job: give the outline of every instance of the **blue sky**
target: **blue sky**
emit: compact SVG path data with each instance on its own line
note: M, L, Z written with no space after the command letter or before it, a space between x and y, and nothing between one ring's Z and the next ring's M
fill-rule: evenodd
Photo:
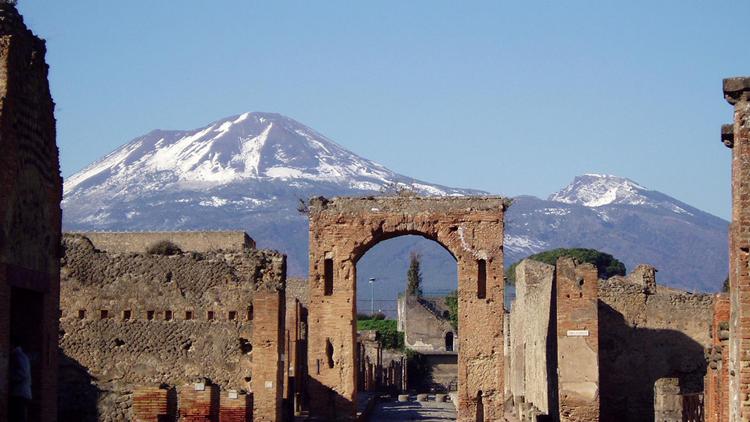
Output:
M544 197L568 183L576 175L588 172L618 174L725 218L730 215L729 152L719 141L719 126L732 120L732 108L722 99L721 78L750 73L750 27L741 21L750 14L749 1L514 2L396 1L132 1L128 2L20 0L19 7L30 27L48 42L51 84L56 103L63 176L68 176L130 139L153 129L192 129L222 117L249 111L276 111L301 121L355 152L404 174L444 185L476 188L506 195L531 194Z

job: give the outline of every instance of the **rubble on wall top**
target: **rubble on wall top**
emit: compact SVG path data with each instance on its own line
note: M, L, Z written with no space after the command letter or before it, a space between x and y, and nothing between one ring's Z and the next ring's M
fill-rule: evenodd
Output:
M510 199L499 196L433 196L429 197L419 196L370 196L366 197L337 197L331 198L319 197L311 198L309 202L311 209L319 211L331 210L359 212L363 211L372 212L408 212L451 211L486 211L507 210L511 203Z

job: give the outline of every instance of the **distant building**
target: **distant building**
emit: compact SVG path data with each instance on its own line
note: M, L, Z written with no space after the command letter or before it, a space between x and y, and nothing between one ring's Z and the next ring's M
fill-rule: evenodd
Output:
M409 379L410 387L421 388L429 388L437 390L454 390L457 384L458 333L450 323L450 312L445 297L419 297L408 295L400 295L398 301L398 330L404 333L404 340L406 348L419 352L424 358L426 363L430 368L430 374L429 379L421 380Z

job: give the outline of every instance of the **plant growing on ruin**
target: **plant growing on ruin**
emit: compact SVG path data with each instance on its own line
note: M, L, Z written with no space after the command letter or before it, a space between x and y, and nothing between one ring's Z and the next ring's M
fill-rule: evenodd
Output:
M445 303L448 309L448 318L454 330L458 330L458 303L457 290L454 290L445 297Z
M407 294L420 297L422 296L422 290L421 286L422 282L422 278L420 266L421 256L417 253L412 251L410 255L410 264L409 269L407 273Z
M729 292L730 288L729 279L728 275L723 283L721 292Z
M562 256L573 258L581 262L593 264L597 267L599 279L607 279L616 275L624 276L626 273L626 268L624 264L609 254L594 249L578 248L559 248L532 255L526 258L551 265L556 265L557 259ZM509 267L506 273L508 283L515 284L515 270L520 260Z
M166 240L162 240L152 245L147 249L147 253L155 255L160 255L167 256L176 255L182 253L182 250L174 243Z
M397 330L397 321L395 320L370 318L371 319L358 319L357 324L357 331L373 330L377 332L377 339L379 343L384 349L397 350L404 350L404 333Z

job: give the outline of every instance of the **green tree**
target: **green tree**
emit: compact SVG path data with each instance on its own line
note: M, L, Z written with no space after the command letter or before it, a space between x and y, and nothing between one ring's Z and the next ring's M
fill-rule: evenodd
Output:
M591 263L597 267L599 278L606 279L616 275L624 276L626 273L626 268L624 264L611 255L594 249L578 248L559 248L532 255L526 258L552 265L555 265L558 258L564 256L574 258L582 262ZM509 284L515 284L515 270L520 261L510 266L506 273Z
M420 266L421 256L415 252L411 252L410 257L410 264L409 269L407 273L407 294L415 296L422 296L422 290L421 286L422 282L422 278Z
M458 330L458 303L457 292L458 291L454 290L445 297L445 302L448 309L450 322L454 330Z
M728 275L724 282L722 288L722 292L729 292L730 288L729 279Z

